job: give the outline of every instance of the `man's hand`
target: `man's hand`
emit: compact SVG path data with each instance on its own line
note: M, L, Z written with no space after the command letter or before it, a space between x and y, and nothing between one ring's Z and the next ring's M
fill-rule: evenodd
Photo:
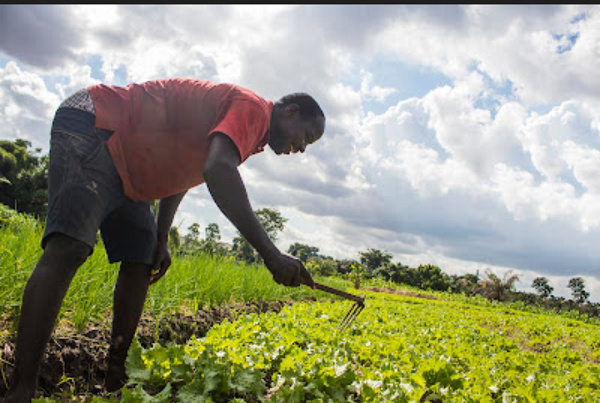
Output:
M273 276L275 281L280 284L291 287L297 287L303 284L308 286L314 289L314 282L311 276L304 266L301 260L293 256L284 253L280 253L265 260L265 264Z
M158 241L157 249L151 273L150 284L153 284L163 277L166 272L170 266L172 262L170 252L167 243Z
M176 212L179 205L187 191L182 192L160 200L159 205L157 221L157 237L158 243L155 258L152 267L150 284L153 284L163 277L170 266L172 261L168 245L169 232Z

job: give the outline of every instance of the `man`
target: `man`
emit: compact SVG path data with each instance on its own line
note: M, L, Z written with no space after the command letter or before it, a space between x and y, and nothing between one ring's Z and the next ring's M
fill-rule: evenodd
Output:
M42 242L43 253L25 288L17 335L14 375L5 402L29 402L35 394L40 363L65 294L76 271L92 252L98 228L100 229L110 262L122 262L114 292L113 321L105 388L114 392L126 382L125 359L136 330L149 286L165 274L171 263L168 247L168 232L178 207L187 190L205 182L217 206L260 254L276 282L288 286L315 285L300 260L279 251L267 235L252 209L237 167L250 156L262 151L267 143L277 155L300 152L323 135L326 117L313 98L303 93L291 94L273 103L240 86L190 79L167 79L129 85L125 87L97 85L81 90L63 102L56 112L51 132L48 218ZM152 214L149 201L160 200L157 218Z

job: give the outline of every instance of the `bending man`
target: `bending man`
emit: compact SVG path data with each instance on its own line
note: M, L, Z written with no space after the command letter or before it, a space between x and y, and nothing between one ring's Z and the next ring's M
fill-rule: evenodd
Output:
M25 287L17 334L14 375L5 402L29 402L35 395L40 363L64 297L76 272L93 250L98 229L101 233L110 263L122 262L114 292L113 320L106 386L109 391L117 390L126 383L125 360L140 318L149 285L161 278L171 264L168 242L168 232L178 207L187 190L205 182L216 204L261 256L276 282L287 286L314 285L312 278L299 260L280 251L269 238L252 210L238 166L267 145L278 155L300 152L323 136L326 118L314 98L304 93L290 94L273 103L242 87L193 79L165 79L119 87L100 84L81 90L64 101L57 110L52 126L50 145L48 217L42 243L43 253ZM150 201L160 200L157 218L151 212Z

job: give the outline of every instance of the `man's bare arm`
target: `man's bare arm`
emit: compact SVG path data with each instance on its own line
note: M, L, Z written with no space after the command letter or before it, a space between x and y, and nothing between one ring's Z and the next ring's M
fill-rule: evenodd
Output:
M237 147L229 137L220 133L215 133L211 141L208 156L203 169L204 178L212 197L219 208L240 232L244 237L259 253L263 258L267 267L277 282L289 286L297 286L302 283L314 287L313 281L299 259L280 252L270 239L253 211L247 195L246 189L238 170L241 159Z
M171 257L168 246L168 239L169 231L172 225L175 214L186 192L186 191L160 200L159 204L157 222L157 249L152 269L151 280L151 285L164 276L171 264Z
M180 193L160 200L159 205L157 221L158 233L158 240L161 241L167 242L168 238L168 234L173 222L174 217L181 202L187 191L185 191Z

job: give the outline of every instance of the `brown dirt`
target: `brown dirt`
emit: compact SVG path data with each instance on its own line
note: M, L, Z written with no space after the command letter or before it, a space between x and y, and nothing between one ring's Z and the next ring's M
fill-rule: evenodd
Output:
M40 371L38 390L38 397L70 396L69 402L77 395L82 402L85 396L106 396L104 385L107 355L110 338L110 326L102 325L92 325L80 332L76 332L67 325L61 323L56 329L46 351ZM147 348L156 342L163 345L169 342L184 343L193 336L203 337L212 326L226 319L232 320L241 315L249 313L280 312L283 307L292 303L287 301L257 301L244 304L232 304L207 310L200 310L194 313L181 312L159 319L143 316L138 327L137 337L142 345ZM4 396L7 390L8 382L11 378L14 360L14 332L10 332L10 322L0 320L0 334L9 335L4 338L4 344L0 350L0 396ZM108 318L102 323L111 323Z

